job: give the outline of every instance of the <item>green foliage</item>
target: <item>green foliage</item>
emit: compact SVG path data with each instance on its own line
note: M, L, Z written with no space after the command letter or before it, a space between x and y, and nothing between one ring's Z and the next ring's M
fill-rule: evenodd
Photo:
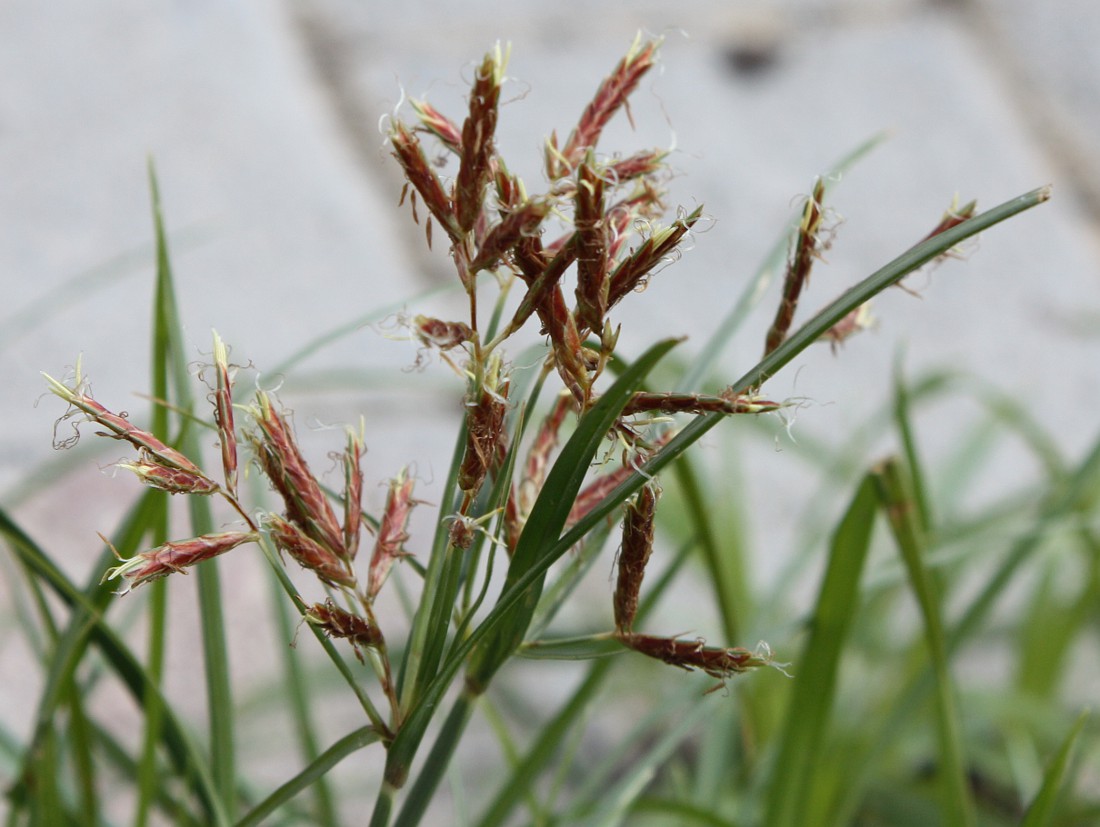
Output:
M1046 200L1041 189L977 215L972 205L944 217L931 234L791 330L818 246L827 175L671 392L651 393L657 367L680 355L667 340L636 354L621 353L608 313L673 254L702 212L657 225L662 153L600 159L592 151L600 132L652 63L657 43L636 43L602 86L564 144L547 147L548 193L530 197L492 146L504 57L488 54L478 74L463 128L418 101L416 129L396 123L390 139L415 196L449 242L469 320L412 319L412 331L465 378L466 400L429 540L406 534L415 480L396 472L381 513L362 510L359 458L371 434L348 431L342 491L327 490L312 475L272 394L233 404L233 371L216 336L210 386L217 409L212 424L193 396L156 181L151 172L157 268L148 431L92 400L81 377L49 385L77 413L135 447L130 467L149 485L107 541L94 578L80 585L2 509L0 531L11 554L20 633L36 654L43 686L26 741L0 732L12 824L102 824L120 820L223 825L362 823L410 827L447 810L440 789L449 780L454 823L766 825L836 824L1051 825L1088 824L1100 811L1100 799L1075 781L1082 761L1095 774L1098 738L1072 700L1081 648L1094 643L1100 592L1100 543L1095 530L1100 441L1077 463L1066 460L1031 412L969 376L946 372L907 381L898 369L892 396L878 416L832 446L806 440L796 448L824 483L807 505L803 549L772 549L790 561L774 586L758 578L743 489L689 448L710 432L722 451L777 432L766 382L814 342L841 340L857 330L869 299L973 236ZM279 663L281 684L253 709L234 689L226 591L213 556L256 542L270 564L271 621L280 640L303 638ZM205 733L163 689L176 570L196 565L207 717ZM988 414L980 439L960 446L954 468L927 467L918 428L925 406L946 396L973 396ZM721 354L774 276L787 270L764 356L718 395L698 391L730 371ZM1044 468L1044 477L976 510L962 505L998 446L1020 440ZM692 594L693 609L716 616L724 645L649 632L663 599L678 589ZM246 761L245 721L285 730L281 781L260 780ZM606 571L621 541L613 627L584 607L589 571ZM238 436L283 501L283 512L237 488ZM142 713L140 738L127 738L90 698L120 687ZM1015 669L1007 680L960 680L968 652L989 649ZM501 346L530 321L548 340L546 347L509 365ZM460 762L470 731L487 723L501 743L501 756ZM426 130L458 164L449 192L419 145ZM115 555L126 558L109 573L140 589L128 615L99 578ZM333 770L358 753L376 755L378 772L342 786ZM571 677L562 694L523 692L522 678ZM876 462L868 455L869 435L891 433L899 456ZM286 571L279 551L316 576L317 602ZM381 590L397 592L409 622L376 613ZM203 471L202 444L218 434L222 475ZM332 707L347 712L342 736L322 735ZM220 508L246 524L246 531L218 533ZM575 265L576 305L570 308L560 280ZM186 526L168 505L170 491L187 497ZM143 622L146 652L137 654L125 632ZM495 284L500 289L486 323L477 302ZM309 353L358 327L358 321L310 343ZM840 513L826 489L845 491L848 507ZM747 650L744 637L763 630L769 641ZM372 553L357 548L367 525L375 538ZM652 228L628 245L619 242L641 225ZM635 532L618 531L629 504ZM1069 585L1058 574L1065 565L1080 573Z

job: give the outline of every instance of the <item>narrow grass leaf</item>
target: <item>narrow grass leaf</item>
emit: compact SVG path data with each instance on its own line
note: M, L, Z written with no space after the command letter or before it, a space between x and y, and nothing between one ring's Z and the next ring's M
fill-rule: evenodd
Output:
M966 762L963 753L959 718L950 671L937 589L923 559L925 546L922 522L924 518L900 464L895 458L881 464L874 473L880 499L904 563L923 619L925 638L931 668L935 677L938 745L938 763L937 772L943 791L942 811L943 823L957 827L972 827L975 822L974 808L969 791Z
M1021 823L1021 827L1045 827L1054 823L1057 801L1066 781L1067 774L1078 738L1088 718L1088 711L1081 714L1065 738L1059 750L1045 772L1041 787L1029 806Z
M235 827L255 827L261 824L281 806L321 779L335 766L349 755L379 740L379 736L372 726L365 726L346 735L322 753L316 760L278 788L246 814L243 818L236 822Z
M536 660L587 660L626 653L623 645L608 632L577 637L540 639L525 641L516 653L519 657Z
M860 485L846 513L833 534L828 563L810 625L810 631L802 655L793 668L794 686L791 693L773 775L769 785L765 823L772 827L794 827L814 821L808 809L816 766L828 760L822 744L836 686L840 655L858 605L859 584L871 538L877 506L874 478L867 474Z
M920 531L927 534L933 524L923 465L919 456L912 424L910 391L902 370L901 352L899 351L894 364L894 418L905 459L905 464L910 482L910 491Z
M228 650L217 563L210 561L197 569L196 578L198 590L205 671L212 771L227 814L232 818L236 799L236 780L234 734L234 702L231 689ZM148 166L157 256L157 270L154 312L154 382L167 390L170 372L178 409L190 412L193 408L187 353L174 292L173 278L156 174L151 159ZM215 527L210 505L205 497L189 497L188 502L192 528L196 536L212 532ZM183 453L197 459L201 452L198 442L184 419L177 444Z

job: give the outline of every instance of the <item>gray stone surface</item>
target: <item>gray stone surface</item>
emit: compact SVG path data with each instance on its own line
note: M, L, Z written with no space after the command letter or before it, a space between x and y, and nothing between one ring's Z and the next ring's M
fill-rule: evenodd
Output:
M805 300L812 309L926 234L956 193L987 207L1049 181L1056 186L1052 203L986 235L967 255L911 282L921 299L894 290L877 304L880 326L834 355L822 346L769 388L771 395L807 397L793 433L821 437L846 433L882 401L900 342L910 371L941 365L964 367L1033 404L1067 450L1081 449L1097 431L1097 199L1100 99L1094 47L1100 26L1094 3L983 2L592 4L407 3L384 5L339 0L164 3L9 0L0 6L0 378L5 426L0 434L0 499L82 578L97 552L93 531L108 529L134 488L88 467L49 490L28 496L27 474L51 461L50 426L61 404L43 399L39 369L61 374L80 352L101 400L142 412L152 278L146 156L156 159L185 323L198 362L215 327L235 348L236 358L270 370L316 334L445 283L450 274L443 249L428 253L406 210L394 208L401 187L377 124L405 94L427 98L459 120L473 63L498 40L512 42L511 98L501 114L502 146L535 190L541 140L551 128L566 134L592 91L639 30L666 35L661 72L644 82L634 102L635 131L620 121L607 133L606 151L676 144L674 202L705 205L715 224L682 259L623 307L624 342L636 348L656 334L704 337L755 268L817 172L884 127L894 135L846 177L831 200L845 221ZM371 484L412 461L427 483L446 466L448 406L430 395L449 380L442 369L403 375L414 348L365 327L320 353L288 377L283 392L320 467L335 435L310 426L368 417ZM796 451L757 446L735 460L752 483L756 526L786 523L793 509L780 495L800 472ZM29 678L0 682L3 721L20 732L38 679L8 635L0 645L0 670ZM934 455L949 455L974 411L934 409L919 425ZM265 597L252 560L229 563L228 575L239 587L236 622L262 627L248 612ZM730 380L755 360L774 293L728 354ZM278 642L265 637L236 651L243 685L257 685ZM196 690L194 670L182 659L169 677L183 697ZM1024 465L1010 455L998 476L1008 484ZM104 466L124 452L114 449L95 455ZM399 390L376 377L393 367Z

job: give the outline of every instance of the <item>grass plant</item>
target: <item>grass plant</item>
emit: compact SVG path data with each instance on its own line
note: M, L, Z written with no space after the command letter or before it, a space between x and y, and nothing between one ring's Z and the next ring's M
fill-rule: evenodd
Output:
M638 40L601 84L564 140L552 133L544 153L546 187L535 195L511 171L494 143L506 57L498 47L478 64L461 124L422 101L411 101L412 121L391 120L388 141L407 182L402 198L434 247L446 249L468 309L461 320L415 315L403 322L427 353L451 367L464 389L453 452L435 505L419 501L415 473L395 468L380 511L364 509L362 458L372 436L363 424L349 427L336 457L338 484L314 474L275 392L245 394L228 346L214 333L204 404L189 373L156 179L150 166L157 267L148 424L140 424L95 398L81 366L48 384L69 418L133 449L121 465L147 487L103 543L96 577L79 584L5 511L0 521L21 603L17 631L31 641L44 682L28 737L0 732L10 824L115 824L104 799L122 799L134 824L455 824L898 825L1083 825L1100 821L1100 799L1078 773L1097 773L1097 737L1072 694L1084 648L1095 648L1100 592L1100 542L1095 526L1100 439L1082 460L1067 460L1028 408L957 373L883 382L884 410L862 432L894 433L897 456L873 459L858 442L800 447L821 478L849 493L825 526L772 587L759 586L739 504L692 447L715 428L746 440L775 438L786 402L767 397L767 382L810 346L845 341L867 324L869 300L978 234L1047 200L1044 187L981 213L973 202L913 230L916 243L795 327L813 269L828 242L827 199L837 175L823 174L764 264L693 359L670 372L678 341L656 341L639 354L620 352L617 306L646 299L640 288L675 258L704 217L702 208L665 217L666 152L598 152L600 135L657 60L658 42ZM262 786L240 755L240 697L234 693L224 607L231 598L215 557L257 546L270 563L273 624L289 644L269 720L289 721L282 783ZM207 717L205 731L163 691L168 642L168 595L191 567L197 582ZM924 465L915 422L924 406L949 394L974 396L988 413L988 449L948 478ZM1020 438L1042 463L1047 476L975 512L955 505L997 442ZM661 597L684 582L717 614L724 639L715 643L650 626ZM721 354L774 279L781 294L758 361L733 373ZM562 621L595 563L615 560L605 627L579 630ZM509 675L520 659L543 674L566 668L578 679L549 709L517 694ZM107 685L123 688L142 718L142 735L132 744L88 700ZM999 684L963 683L956 678L962 649L995 648L1016 670ZM501 747L490 775L455 767L472 726L491 731ZM318 723L334 677L359 721L336 739L326 739ZM357 777L354 793L333 782L333 770L363 750L385 756L380 774ZM129 644L120 606L139 602L146 651ZM518 359L505 349L533 329L542 339L535 358ZM433 535L410 531L412 512L432 508ZM582 745L588 722L615 736L597 749ZM391 590L408 610L403 618L379 610ZM794 587L819 573L815 600L804 602ZM303 659L309 645L328 659L319 671ZM1027 595L994 618L1010 589ZM765 645L747 637L762 628L776 632ZM189 506L183 523L171 497Z

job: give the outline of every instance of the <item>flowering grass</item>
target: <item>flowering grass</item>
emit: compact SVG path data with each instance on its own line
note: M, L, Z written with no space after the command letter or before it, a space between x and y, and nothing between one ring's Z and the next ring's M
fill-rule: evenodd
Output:
M678 255L705 212L666 213L664 151L608 154L599 137L656 61L659 43L637 41L600 85L563 143L553 133L544 149L545 189L535 195L510 170L494 144L506 57L498 48L478 65L461 125L424 101L411 101L412 122L392 121L388 141L407 182L402 200L440 255L449 255L469 311L460 320L413 315L408 333L455 371L465 389L452 460L435 504L419 501L415 474L394 468L380 512L364 510L362 458L371 440L363 425L349 427L334 461L341 481L334 488L314 472L275 393L242 394L230 348L214 333L211 364L202 373L210 406L196 405L182 347L159 195L152 175L158 265L150 423L143 427L95 397L81 368L46 385L66 406L60 417L128 445L134 456L119 464L148 489L103 547L100 581L78 586L5 514L0 519L36 614L22 621L39 639L45 685L29 741L9 739L11 823L102 823L109 769L132 794L133 822L334 824L366 821L360 797L344 802L328 775L354 752L373 749L385 757L380 775L357 778L357 790L369 790L372 826L421 824L451 777L451 822L566 824L1082 823L1100 804L1073 786L1075 745L1095 746L1059 684L1075 675L1072 650L1089 635L1100 585L1092 513L1100 444L1076 466L1057 456L1023 407L988 398L1003 430L1028 433L1051 472L1025 494L1033 504L996 561L971 553L1009 528L996 504L979 513L937 512L911 424L921 404L956 388L949 376L911 385L898 376L887 415L873 424L896 432L899 456L871 462L856 450L812 452L821 470L850 492L847 506L811 550L825 562L813 605L750 591L752 559L735 537L718 539L716 481L688 450L715 427L771 434L786 402L767 397L767 381L814 343L840 344L865 326L870 299L977 234L1048 199L1042 188L980 214L972 202L913 230L917 243L795 327L828 236L822 218L833 175L820 176L783 239L783 286L759 361L734 380L718 357L776 267L763 267L674 388L651 388L657 365L676 358L676 341L658 341L641 353L620 353L617 307L646 299L640 289ZM299 765L280 786L261 790L238 759L238 702L230 686L223 585L214 558L250 544L265 553L278 594L280 634L289 639L296 616L343 682L362 723L322 749L314 678L288 653L281 699L298 733L285 761ZM166 651L166 589L192 569L198 582L210 728L200 740L161 691ZM954 677L959 648L992 637L991 610L1010 586L1031 588L1004 656L1021 667L1013 685L964 691ZM649 626L656 601L694 571L701 573L726 639L711 641ZM532 716L508 714L509 668L519 657L548 672L581 660L584 677L558 705ZM615 558L606 627L565 635L561 618L595 560ZM84 702L88 691L108 681L122 684L144 715L142 743L130 752ZM504 758L490 788L464 789L454 760L469 730L484 720L498 736ZM1069 597L1053 586L1051 564L1035 550L1068 521L1074 528L1063 554L1086 572ZM139 658L120 635L119 596L142 603L151 643ZM594 752L574 748L587 719L611 720L616 742ZM506 346L532 328L546 342L533 368L518 368ZM904 571L884 588L867 575L875 545L890 548ZM904 611L911 594L920 622L891 641L877 631ZM383 615L380 600L396 589L408 608L405 618ZM411 530L413 510L431 508L433 536ZM172 520L167 500L188 499L190 526ZM217 459L207 462L198 433L216 433ZM272 497L257 496L243 469L266 479ZM980 584L975 594L950 594L962 574ZM760 627L783 630L766 643L743 638ZM1006 703L982 704L980 692L1000 692ZM676 550L658 546L665 533L681 540Z

